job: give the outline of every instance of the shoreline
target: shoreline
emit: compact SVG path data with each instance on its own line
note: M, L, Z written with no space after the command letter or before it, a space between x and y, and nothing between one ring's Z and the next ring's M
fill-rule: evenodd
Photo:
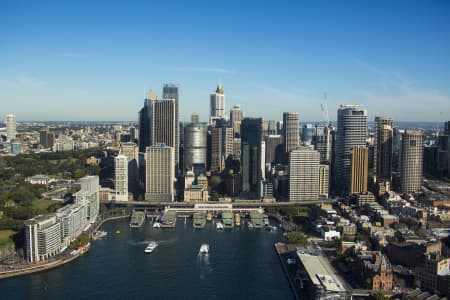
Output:
M59 259L55 261L50 262L38 265L30 266L26 268L20 269L11 270L0 272L0 280L15 277L28 275L53 269L62 266L71 262L80 257L90 251L86 251L65 259ZM112 220L125 218L129 217L125 215L121 216L112 217L104 219L95 227L95 231L99 229L105 222ZM92 243L91 246L92 248Z

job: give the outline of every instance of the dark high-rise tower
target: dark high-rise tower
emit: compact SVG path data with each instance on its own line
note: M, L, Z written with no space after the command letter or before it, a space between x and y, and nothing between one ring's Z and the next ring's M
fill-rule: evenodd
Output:
M377 182L384 181L390 181L392 172L392 159L393 151L392 153L393 134L392 125L382 125L377 128L376 134L376 143L375 147L376 163L376 168Z
M144 106L139 112L139 152L145 152L146 147L151 146L152 136L151 137L152 131L152 115L153 101L156 100L156 96L151 90L147 96L144 102Z
M243 118L241 125L241 159L242 181L242 191L247 198L252 199L260 199L262 195L262 181L261 158L262 127L262 118Z
M299 122L299 113L295 112L283 112L283 132L284 144L285 152L288 153L299 146L300 137Z
M178 86L177 86L173 84L164 84L163 87L162 99L171 99L175 100L175 139L174 151L175 155L175 164L177 170L179 167L179 157L180 139L179 116L179 93Z

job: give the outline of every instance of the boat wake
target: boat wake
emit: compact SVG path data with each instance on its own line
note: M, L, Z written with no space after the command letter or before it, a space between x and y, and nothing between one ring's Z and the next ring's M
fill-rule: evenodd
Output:
M135 246L146 245L152 241L146 240L140 240L138 241L134 240L131 240L127 241L127 243L132 246Z
M200 270L200 279L205 279L206 277L207 276L213 272L213 269L210 264L210 258L209 254L200 253L200 251L197 256L197 266Z

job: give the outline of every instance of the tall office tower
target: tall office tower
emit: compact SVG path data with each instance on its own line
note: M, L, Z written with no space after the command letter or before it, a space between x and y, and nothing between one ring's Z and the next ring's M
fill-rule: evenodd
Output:
M174 201L174 184L175 176L174 153L173 148L162 144L158 145L147 147L145 155L146 172L145 199L151 201Z
M55 142L55 134L47 129L45 129L40 131L40 144L45 148L52 148Z
M315 133L313 139L313 143L315 147L315 151L316 149L320 154L320 159L321 163L329 163L331 162L332 152L331 131L332 129L326 125L322 125L318 124L315 128Z
M329 174L330 170L329 169L329 165L323 164L322 163L319 167L319 195L324 198L328 198L329 192Z
M177 85L171 84L164 84L163 87L162 99L171 99L175 100L175 144L173 145L175 152L175 164L177 171L179 168L179 158L180 138L179 115L179 90Z
M128 164L128 191L131 192L137 196L139 188L138 185L138 177L139 165L138 167L139 159L139 155L138 146L134 143L130 142L121 143L121 153L127 157Z
M289 202L314 201L318 200L319 194L319 173L320 153L307 147L303 147L290 151L289 156Z
M192 113L191 116L191 123L198 123L200 122L200 118L198 113Z
M136 127L132 126L130 126L129 129L131 142L136 142L138 139L138 129Z
M249 199L261 199L262 183L261 156L262 124L262 118L243 118L241 125L241 162L242 184L242 193Z
M218 84L217 88L215 93L210 95L210 123L212 124L216 119L225 118L225 97L221 84Z
M230 119L231 125L234 131L234 135L237 137L240 137L240 129L242 120L244 117L243 111L241 107L239 105L235 105L231 108L230 113Z
M150 146L152 142L152 119L153 103L156 99L156 96L151 90L147 95L144 101L144 106L139 112L139 152L145 152L146 147Z
M192 169L194 165L201 165L206 169L207 155L207 123L190 123L184 126L184 161L183 172L185 172Z
M351 175L350 192L351 194L356 193L367 193L368 177L368 156L369 158L368 148L364 146L357 146L352 149L351 156Z
M218 119L216 125L212 128L211 137L211 167L210 172L221 172L225 167L225 162L228 157L233 154L233 128L223 119Z
M402 138L404 131L404 130L397 128L399 127L394 127L393 130L393 160L392 158L393 171L400 172L400 158L401 146Z
M283 148L282 150L283 144L283 139L281 135L268 135L266 136L265 137L266 148L265 157L265 161L266 165L274 165L282 160Z
M234 138L233 141L233 154L235 158L236 159L240 160L241 156L241 138Z
M122 154L117 155L114 160L115 166L115 201L128 201L128 157Z
M358 105L341 105L337 112L337 137L335 166L336 190L343 194L347 194L350 192L351 172L351 157L352 149L359 146L365 146L367 134L367 111L360 109Z
M7 114L9 115L6 115L6 127L7 139L10 141L16 138L17 133L16 130L16 116L11 114Z
M306 124L302 126L301 137L302 143L304 143L308 145L312 144L316 129L315 128L312 124Z
M375 148L373 160L373 164L375 173L378 176L377 168L378 166L377 160L379 149L382 146L378 142L380 130L382 126L387 125L391 126L392 129L393 125L393 120L391 116L376 116L375 119L375 138L374 142Z
M166 146L174 148L174 157L179 152L175 150L177 145L176 137L176 133L178 129L178 125L176 123L176 109L175 100L171 99L164 99L162 100L156 100L153 102L152 127L152 140L151 145L165 144Z
M393 133L392 126L386 124L378 127L376 134L375 156L376 162L376 174L377 182L382 181L391 181L392 167L392 153Z
M403 135L402 139L401 148L400 179L401 191L403 193L420 191L422 185L423 165L424 137L423 132L418 130L406 130Z
M283 112L283 128L284 148L286 153L288 153L299 146L299 141L300 137L299 136L300 132L299 127L299 113L295 112Z
M444 135L450 135L450 121L448 121L444 123Z

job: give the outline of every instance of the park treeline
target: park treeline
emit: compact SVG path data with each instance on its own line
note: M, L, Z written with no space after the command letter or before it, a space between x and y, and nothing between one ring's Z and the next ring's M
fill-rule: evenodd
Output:
M100 149L90 149L86 150L78 150L63 152L53 152L34 154L26 154L14 156L6 156L0 157L0 230L12 230L16 232L20 235L24 225L24 221L33 217L39 214L52 213L64 204L60 202L42 199L41 194L47 191L52 186L37 185L33 185L26 181L26 178L40 174L46 175L52 178L61 178L71 180L76 180L87 175L97 175L100 171L100 167L95 165L91 166L86 164L86 159L90 157L102 157L103 153ZM77 190L70 190L66 196L67 201L71 198L71 194ZM13 236L14 241L21 239Z

